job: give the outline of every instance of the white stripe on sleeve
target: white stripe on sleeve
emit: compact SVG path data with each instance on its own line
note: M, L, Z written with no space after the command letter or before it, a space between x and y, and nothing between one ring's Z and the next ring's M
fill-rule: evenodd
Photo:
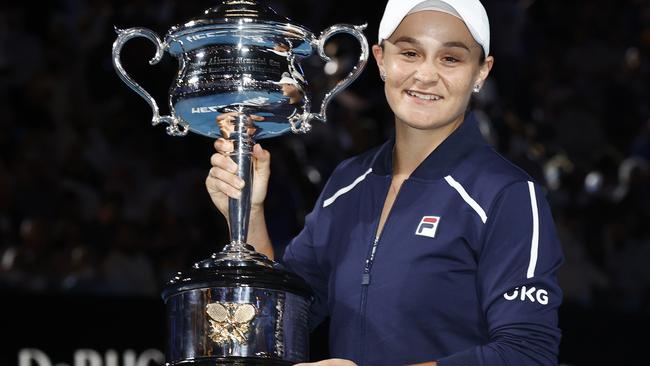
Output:
M333 195L327 199L325 201L324 199L323 207L326 207L333 203L338 197L350 191L358 184L365 179L368 174L372 172L372 168L371 168L362 175L355 179L351 184L340 189Z
M463 200L473 208L479 216L484 224L486 223L487 219L486 213L478 203L473 199L469 195L459 182L449 175L444 178L451 187L452 187L459 193Z
M537 262L538 253L539 231L539 219L537 202L536 198L535 187L533 183L529 181L528 184L530 194L531 206L532 210L533 228L531 244L530 256L530 260L527 273L527 278L531 278L534 277L535 270Z

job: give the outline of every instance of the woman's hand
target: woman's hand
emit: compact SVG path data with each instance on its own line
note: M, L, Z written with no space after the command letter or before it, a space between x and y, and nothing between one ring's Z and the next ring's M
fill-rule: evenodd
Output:
M243 180L236 175L237 170L237 166L228 154L233 151L233 142L220 138L215 141L214 146L217 152L211 156L211 168L205 182L207 190L214 204L221 213L228 219L228 198L240 198L241 193L241 189L244 185ZM270 173L270 153L266 150L262 149L260 145L256 144L253 149L253 182L251 196L251 210L253 211L262 209L267 190Z
M293 366L357 366L355 363L349 360L339 359L329 359L313 363L304 363L296 364ZM415 365L410 366L435 366L438 364L435 362L426 362L428 363L423 363Z
M304 363L296 364L293 366L356 366L358 365L353 362L349 360L339 359L334 358L336 359L329 359L316 362L312 363Z

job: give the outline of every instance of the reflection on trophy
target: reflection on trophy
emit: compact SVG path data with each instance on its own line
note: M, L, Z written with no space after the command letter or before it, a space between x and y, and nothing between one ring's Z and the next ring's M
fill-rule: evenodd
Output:
M118 36L113 46L113 63L121 79L148 102L153 111L152 124L166 123L169 135L184 136L190 131L213 138L222 137L232 140L235 148L232 157L239 167L238 174L246 183L240 199L229 199L230 242L223 249L170 280L162 294L167 310L167 363L171 365L183 364L214 365L288 365L308 360L308 309L311 299L310 289L305 282L255 250L246 243L250 206L251 167L252 148L257 140L293 133L307 133L312 120L326 121L325 111L332 98L351 83L363 69L368 57L368 44L362 32L365 26L334 25L323 31L318 38L308 30L277 14L260 0L225 0L221 5L205 10L203 15L170 29L163 41L153 32L145 28L118 29ZM361 53L356 67L324 97L319 113L312 113L307 86L299 61L313 54L315 49L328 62L323 46L330 37L339 33L351 33L361 44ZM126 73L121 64L120 53L124 43L135 37L145 37L156 45L157 51L150 64L158 63L166 51L178 59L179 71L170 89L169 98L170 115L161 117L156 101Z
M288 72L284 72L282 77L277 83L282 89L283 95L289 98L288 103L292 105L300 103L304 97L304 91L300 87L300 85L296 79L292 78Z

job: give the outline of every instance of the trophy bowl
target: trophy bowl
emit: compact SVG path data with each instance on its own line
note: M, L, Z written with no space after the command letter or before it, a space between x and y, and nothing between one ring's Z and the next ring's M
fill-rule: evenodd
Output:
M362 32L365 26L338 24L325 29L318 37L305 28L276 13L265 1L245 0L225 0L220 5L206 9L202 15L170 29L163 40L147 28L117 29L118 36L113 45L113 64L119 77L152 107L152 125L167 124L167 134L184 137L189 131L212 138L222 137L233 141L234 149L230 157L238 164L238 175L245 183L240 199L229 199L230 242L219 252L178 274L166 284L162 294L166 306L167 328L167 365L288 365L309 360L308 310L312 300L310 288L302 279L256 251L246 240L249 219L252 178L252 148L257 140L293 133L307 133L312 120L326 122L325 111L332 98L355 80L366 65L369 54L368 42ZM323 48L330 37L340 33L350 34L360 42L361 50L357 65L324 96L319 113L312 113L308 85L299 61L317 52L324 61L330 61ZM158 64L166 51L178 60L179 70L169 90L169 115L161 115L155 99L128 75L121 64L120 53L125 43L135 37L148 38L157 48L149 64Z
M295 132L309 132L311 119L326 121L325 110L332 98L356 79L365 66L369 53L368 43L362 32L366 25L356 26L340 24L329 27L317 37L302 26L294 24L265 5L266 1L231 0L204 11L204 15L170 29L163 41L151 30L144 28L117 30L118 36L113 46L113 63L121 79L148 102L153 110L152 124L169 123L168 134L184 135L189 131L210 137L228 137L232 126L224 127L215 122L220 115L239 112L254 112L257 117L250 135L257 140ZM358 63L349 74L324 96L319 114L310 112L311 105L300 61L316 52L326 61L330 61L323 48L328 39L338 33L347 33L357 38L362 46ZM148 38L156 47L156 55L148 62L153 65L159 62L166 51L179 61L179 71L169 91L170 116L160 116L156 100L126 73L120 62L120 52L125 42L136 37Z

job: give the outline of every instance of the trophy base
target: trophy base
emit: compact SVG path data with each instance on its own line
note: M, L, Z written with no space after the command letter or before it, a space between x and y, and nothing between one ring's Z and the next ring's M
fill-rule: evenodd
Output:
M272 266L255 264L255 260L238 263L232 257L215 256L218 258L201 261L185 273L180 273L168 283L162 294L166 307L168 337L167 354L167 365L242 365L277 366L291 365L309 360L309 333L308 322L311 291L308 285L298 276L281 268L280 264L270 261Z
M295 362L284 361L278 360L261 358L257 359L248 357L231 357L227 358L215 358L187 361L183 361L175 363L167 363L166 366L231 366L290 366L295 364Z

